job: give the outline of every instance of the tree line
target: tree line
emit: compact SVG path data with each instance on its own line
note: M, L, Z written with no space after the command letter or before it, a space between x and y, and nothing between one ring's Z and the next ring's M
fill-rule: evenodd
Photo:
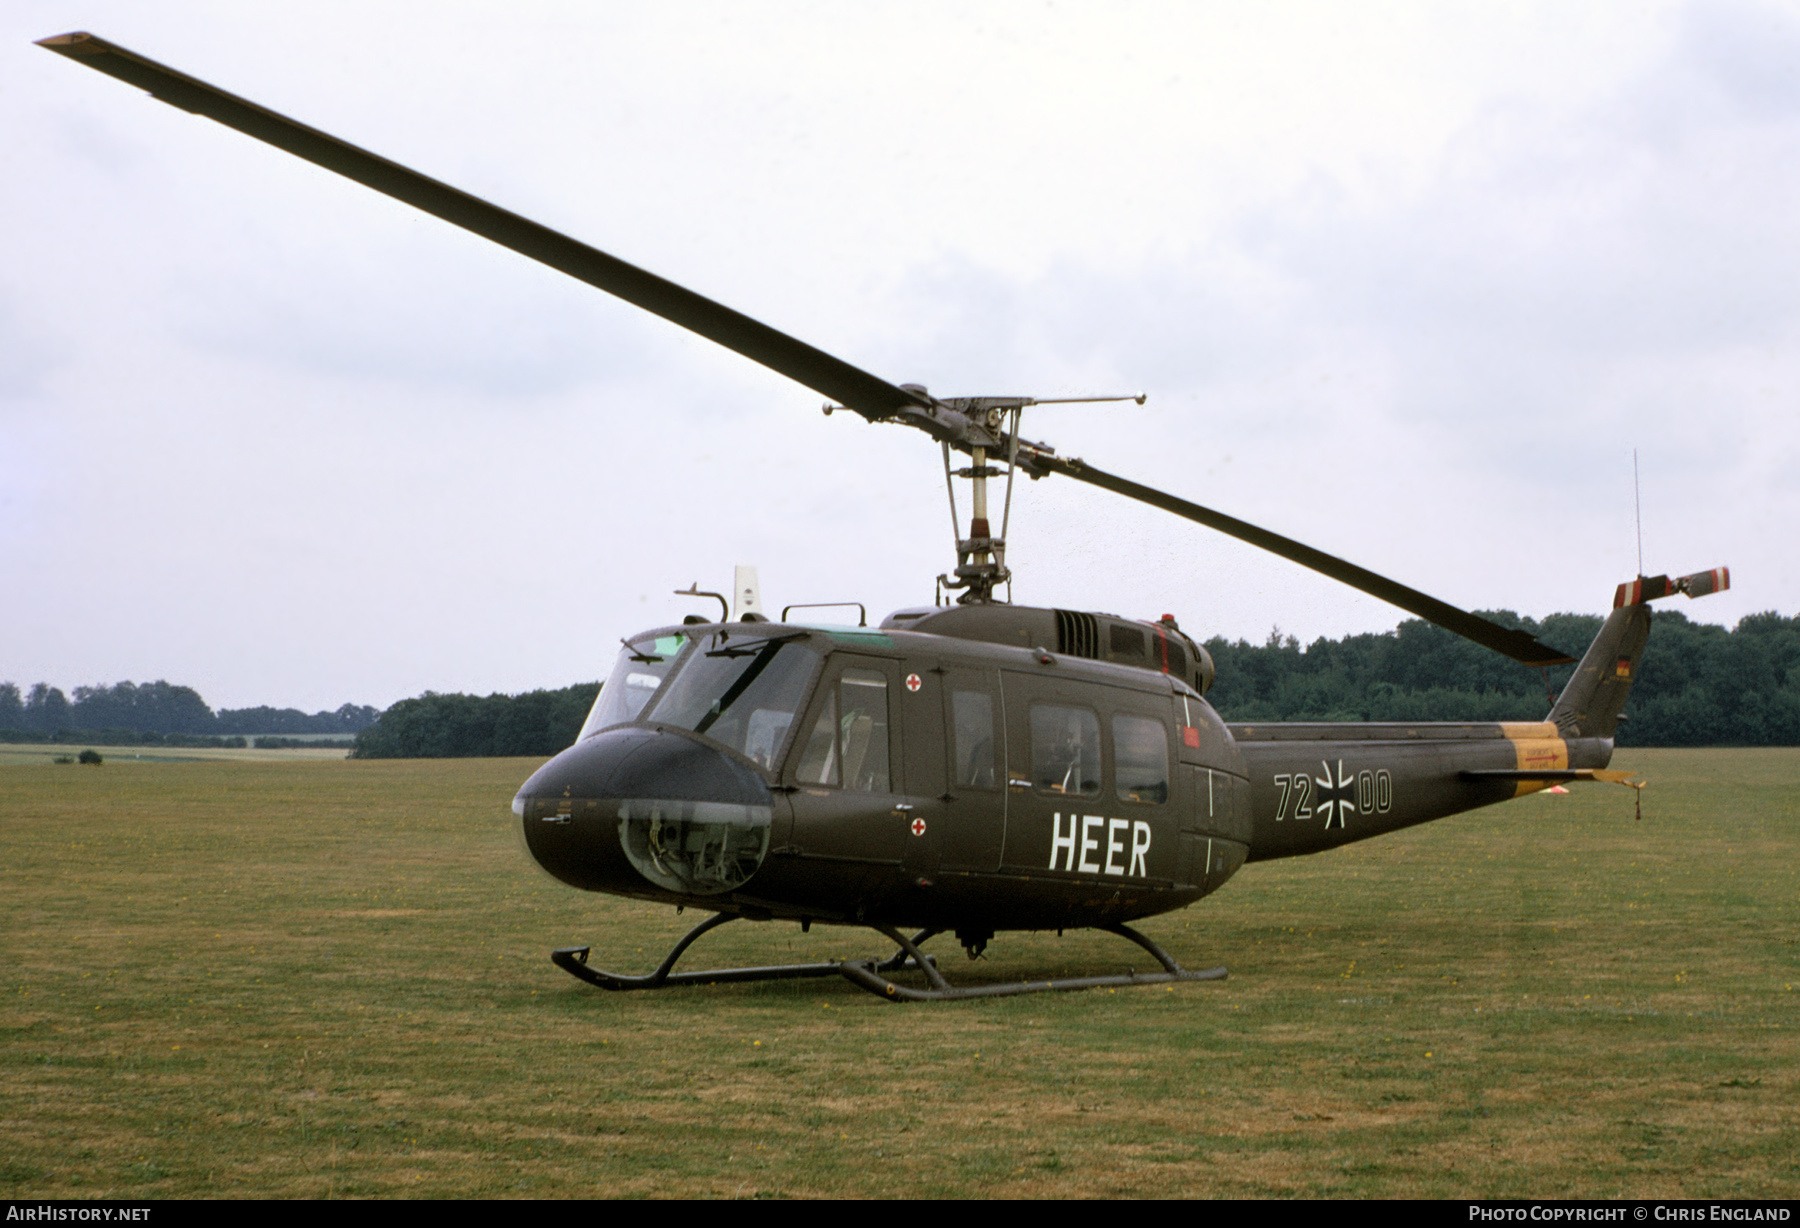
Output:
M180 739L263 735L354 734L353 758L549 756L572 744L601 687L596 682L512 695L423 694L380 711L348 704L309 716L292 709L254 708L213 712L193 689L160 682L77 688L73 700L40 683L23 696L16 684L0 684L0 740L99 741L99 734L116 736L110 744L180 744ZM1391 632L1317 640L1305 646L1276 629L1262 645L1216 638L1205 644L1217 665L1217 682L1208 697L1227 722L1540 720L1573 667L1540 671L1519 665L1421 620L1407 620ZM1746 617L1733 629L1693 622L1677 610L1658 611L1617 739L1621 746L1800 745L1800 620L1771 612ZM1539 621L1503 611L1483 614L1579 657L1602 624L1598 616L1558 614Z
M1215 639L1205 645L1216 661L1218 680L1209 697L1226 721L1310 721L1540 720L1573 667L1540 671L1519 665L1425 622L1408 619L1393 632L1316 641L1305 648L1277 630L1261 645ZM1745 617L1735 629L1693 622L1677 610L1657 611L1617 739L1620 746L1800 745L1800 620L1771 612ZM1597 616L1561 614L1539 621L1504 612L1484 612L1484 617L1528 633L1579 658L1603 621Z
M1542 720L1574 667L1541 671L1522 666L1421 620L1408 620L1391 632L1318 640L1305 647L1277 630L1261 645L1215 638L1206 644L1216 663L1218 680L1208 697L1228 722ZM1800 745L1800 620L1769 613L1747 617L1734 629L1692 622L1678 611L1658 611L1617 740L1623 746ZM600 687L593 683L515 696L426 695L396 704L356 737L355 758L442 757L470 755L551 755L572 743ZM1538 621L1501 610L1483 615L1579 657L1600 628L1599 616L1559 614Z
M212 710L193 688L160 681L138 684L126 680L117 684L76 687L72 699L59 688L39 682L23 693L15 682L0 683L0 741L17 734L33 735L11 741L53 739L60 733L94 732L151 734L166 737L212 738L233 736L327 734L349 737L375 722L382 713L372 706L345 704L334 711L307 714L295 709L255 708Z
M514 696L493 694L486 697L432 692L394 704L374 723L357 734L352 759L508 756L548 757L572 745L601 688L593 681L556 690L540 690Z

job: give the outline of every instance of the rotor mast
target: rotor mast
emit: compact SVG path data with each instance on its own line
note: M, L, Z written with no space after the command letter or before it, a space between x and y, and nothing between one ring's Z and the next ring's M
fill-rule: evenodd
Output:
M938 584L945 590L967 590L957 599L961 605L994 601L994 591L1002 582L1010 586L1011 574L1004 560L1009 515L1003 521L1001 533L997 536L992 533L988 512L987 483L989 478L1004 474L1007 480L1006 509L1010 512L1013 470L1010 464L1003 470L987 463L988 448L977 445L970 449L972 465L952 472L949 466L950 445L943 445L947 487L950 497L953 533L955 537L957 562L953 572L938 576ZM968 537L960 536L952 478L966 478L972 482L972 510ZM1018 410L1013 409L1015 431Z
M1032 454L1054 454L1054 449L1020 440L1019 428L1023 407L1040 404L1109 402L1130 400L1142 405L1147 397L1141 394L1039 399L1020 397L958 398L939 403L981 429L981 435L971 430L960 440L941 440L957 560L954 572L937 577L941 589L962 592L957 604L984 604L998 601L994 590L1006 583L1010 600L1011 571L1004 562L1013 484L1018 469L1021 444ZM988 479L1003 476L1006 480L1002 525L999 535L993 533L989 514ZM972 483L972 505L968 537L962 537L956 506L954 478L964 478ZM972 463L967 467L951 471L950 453L953 446L968 450ZM1005 468L989 463L990 454L1004 451ZM906 390L929 396L921 385L904 385Z

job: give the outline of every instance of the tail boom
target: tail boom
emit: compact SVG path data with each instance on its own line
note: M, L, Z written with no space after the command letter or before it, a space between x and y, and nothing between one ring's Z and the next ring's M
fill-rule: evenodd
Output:
M1552 722L1462 723L1293 723L1231 726L1249 781L1252 834L1249 861L1312 853L1522 796L1564 781L1609 779L1623 774L1606 772L1613 745L1609 738L1566 737Z

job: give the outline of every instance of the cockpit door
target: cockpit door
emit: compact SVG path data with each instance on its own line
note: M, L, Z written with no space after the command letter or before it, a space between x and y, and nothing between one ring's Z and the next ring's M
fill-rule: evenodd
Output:
M794 822L790 842L795 853L808 858L829 858L872 865L899 865L912 806L903 794L903 741L896 715L902 682L896 661L839 652L832 657L808 708L789 760L785 782L793 787Z

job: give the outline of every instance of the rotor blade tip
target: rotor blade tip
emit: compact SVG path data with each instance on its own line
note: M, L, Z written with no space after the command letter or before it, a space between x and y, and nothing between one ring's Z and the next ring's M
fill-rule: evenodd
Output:
M94 36L87 32L81 31L76 31L36 40L35 45L53 49L72 46L93 40Z

